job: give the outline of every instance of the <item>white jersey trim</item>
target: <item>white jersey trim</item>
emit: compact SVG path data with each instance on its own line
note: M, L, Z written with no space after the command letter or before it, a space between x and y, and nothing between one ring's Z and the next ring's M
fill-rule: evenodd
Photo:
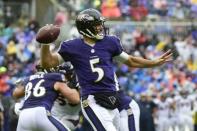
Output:
M124 51L119 55L114 57L114 60L120 62L124 62L128 60L129 59L129 55L125 52Z
M117 76L114 72L114 78L116 91L119 91L119 85Z

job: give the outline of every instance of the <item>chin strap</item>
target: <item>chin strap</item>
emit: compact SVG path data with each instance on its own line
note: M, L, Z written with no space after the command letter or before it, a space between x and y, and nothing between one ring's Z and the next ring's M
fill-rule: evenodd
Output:
M100 40L103 39L104 35L99 35L99 34L95 35L89 29L86 29L86 30L89 34L86 33L82 31L79 31L81 34L86 36L90 38L92 38L97 40ZM90 34L90 35L89 35Z
M99 40L103 39L104 35L102 34L103 35L96 34L98 35L94 35L89 29L86 29L88 33L90 33L93 39L94 38L98 40Z

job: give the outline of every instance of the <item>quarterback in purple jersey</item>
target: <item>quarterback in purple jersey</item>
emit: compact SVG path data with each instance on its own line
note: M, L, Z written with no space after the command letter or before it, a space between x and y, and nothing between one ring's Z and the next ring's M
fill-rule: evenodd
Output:
M78 78L81 89L81 100L82 110L83 114L90 123L94 130L105 131L105 130L109 131L113 130L114 131L119 130L119 121L116 117L117 113L119 113L118 108L121 102L120 96L118 92L119 90L119 85L115 73L113 69L113 58L126 64L130 67L147 68L159 66L167 62L171 57L172 54L169 50L154 60L150 60L142 58L129 55L124 51L120 43L120 41L117 37L108 35L105 34L105 28L104 24L105 20L97 10L93 9L87 9L81 12L80 12L76 19L76 24L78 31L84 38L78 38L62 42L58 52L51 52L49 43L41 43L41 63L43 67L48 68L54 67L58 65L64 61L70 61L74 67Z
M55 100L59 97L59 93L66 98L67 98L68 102L74 104L78 104L79 102L79 93L74 89L70 89L65 82L66 81L64 73L64 69L63 71L62 69L60 74L60 66L56 69L47 69L49 70L43 69L42 71L28 77L24 79L23 84L18 85L13 92L13 97L16 98L20 98L24 96L24 101L19 117L19 119L17 127L17 131L25 131L38 130L47 131L51 130L56 131L67 131L70 129L68 129L62 125L59 121L52 117L50 112ZM50 72L53 71L55 72Z

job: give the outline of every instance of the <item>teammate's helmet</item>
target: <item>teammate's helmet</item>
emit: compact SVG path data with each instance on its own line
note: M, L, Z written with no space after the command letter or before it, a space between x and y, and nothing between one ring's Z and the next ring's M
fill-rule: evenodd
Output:
M41 67L41 65L40 64L36 65L36 70L39 71L47 73L55 72L60 73L62 73L66 75L74 73L73 72L73 66L72 65L67 63L64 63L60 65L55 67L46 69L46 68Z
M46 69L40 66L42 65L38 64L36 65L36 69L38 72L51 73L60 73L64 74L67 80L68 80L67 83L70 88L80 89L79 88L79 84L75 74L73 66L70 63L66 62L68 63L64 63L58 66L52 68Z
M94 9L90 8L91 9L87 9L79 13L79 15L77 17L75 22L76 24L77 29L80 34L88 37L91 38L98 40L104 39L103 38L105 34L105 28L104 24L105 20L102 16L100 12ZM100 30L96 29L96 25L97 27L98 25L102 26L102 30Z

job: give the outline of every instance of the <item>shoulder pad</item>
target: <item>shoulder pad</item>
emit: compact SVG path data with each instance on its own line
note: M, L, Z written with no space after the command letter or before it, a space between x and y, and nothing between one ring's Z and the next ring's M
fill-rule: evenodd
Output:
M59 73L48 73L46 74L45 74L44 78L50 80L62 82L66 82L65 76L63 74Z

